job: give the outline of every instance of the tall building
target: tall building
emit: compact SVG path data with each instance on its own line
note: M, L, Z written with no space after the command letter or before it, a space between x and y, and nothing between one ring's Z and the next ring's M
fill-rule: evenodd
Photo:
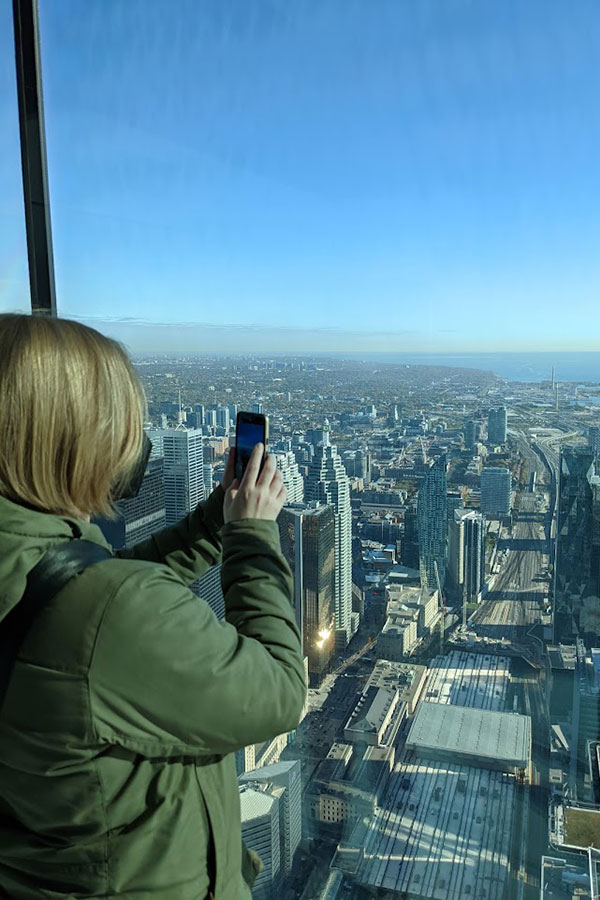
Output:
M507 411L505 406L501 406L496 408L491 408L488 413L488 442L493 445L504 444L507 438Z
M464 597L466 603L472 603L479 602L484 584L485 560L485 521L482 514L474 510L462 514L465 528L464 540L465 544L464 567Z
M294 608L296 612L296 619L303 641L303 654L308 657L309 687L318 687L329 669L335 644L335 593L336 581L335 558L336 533L334 509L332 505L314 504L299 504L284 507L278 518L282 551L294 575Z
M216 413L216 424L227 432L229 431L230 427L230 412L228 407L222 406L217 406Z
M363 479L366 484L370 481L371 471L371 457L369 448L365 447L354 450L348 450L343 452L342 460L346 471L349 477L354 477Z
M447 514L448 522L453 521L454 513L456 510L464 507L464 502L461 490L449 490L447 493Z
M474 510L456 509L449 525L448 554L448 568L449 582L458 601L463 604L463 611L466 611L466 604L480 602L484 580L484 553L485 543L484 520L482 514Z
M484 515L494 518L502 518L510 515L511 509L511 477L510 470L504 467L485 467L481 474L481 510Z
M263 414L263 404L260 402L253 402L251 412L255 414Z
M190 429L181 425L176 428L166 429L150 429L148 433L151 440L161 444L164 458L164 474L166 517L166 525L172 525L191 512L205 497L203 470L204 466L202 433L200 429Z
M481 434L481 425L473 421L466 421L464 427L464 435L465 447L470 450L474 450L476 443L480 440Z
M443 587L446 571L447 509L446 456L443 454L434 461L428 469L418 493L417 506L419 553L419 566L421 574L421 584L423 588L433 591L437 588L435 569L436 562L440 581Z
M336 646L344 648L358 628L359 622L359 614L352 611L352 556L351 511L349 483L342 461L335 446L329 443L329 432L325 431L326 441L318 444L305 481L305 497L307 501L317 501L334 506L335 530L335 596Z
M258 854L263 863L264 867L255 880L252 892L253 900L277 900L281 886L280 802L286 789L280 785L268 791L262 790L260 785L250 784L240 785L240 802L242 839L247 846Z
M301 503L304 498L304 482L301 474L293 451L289 450L284 452L275 452L274 454L277 468L281 471L283 482L287 492L286 499L287 504Z
M600 426L591 426L588 430L588 434L589 446L593 453L595 458L600 458Z
M405 509L404 518L404 532L402 540L402 551L401 558L404 565L415 570L419 568L419 549L418 526L418 518L416 505L413 504Z
M104 535L115 550L131 547L137 543L149 539L153 533L166 527L166 514L164 480L164 460L162 456L154 456L149 459L140 490L137 497L119 501L116 505L120 515L118 519L113 521L99 517L91 521L100 527Z
M330 444L329 422L326 418L325 420L323 428L315 428L307 429L306 434L306 441L315 448L321 444L328 445Z
M256 790L261 790L269 794L275 788L284 788L284 792L279 802L280 848L281 870L284 875L289 875L293 866L294 857L302 838L302 793L301 762L297 760L286 760L249 771L240 776L237 782L241 785L248 785Z
M554 588L554 622L555 642L569 642L575 637L581 637L588 643L595 636L600 635L600 477L595 475L594 456L590 448L576 448L561 453L559 471L557 506L557 527Z

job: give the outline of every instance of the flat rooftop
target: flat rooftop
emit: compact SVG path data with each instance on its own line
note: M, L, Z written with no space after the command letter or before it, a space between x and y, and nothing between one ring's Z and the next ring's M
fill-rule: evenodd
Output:
M437 762L427 763L408 753L401 770L392 773L384 805L373 817L362 842L364 857L358 866L356 881L364 885L439 900L461 900L485 896L487 900L502 900L507 879L515 785L514 777L497 771Z
M472 757L475 765L477 760L522 768L529 765L531 737L531 721L529 717L516 714L463 707L443 703L422 701L419 705L406 742L406 747L418 754L440 754L444 759L447 755L456 754Z
M502 711L506 710L507 690L509 683L510 659L502 657L466 651L454 651L442 657L436 657L430 664L427 691L422 699L465 707Z

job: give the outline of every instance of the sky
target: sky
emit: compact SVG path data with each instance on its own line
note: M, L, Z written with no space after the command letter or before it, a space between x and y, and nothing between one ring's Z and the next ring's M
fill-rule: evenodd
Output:
M600 293L600 8L596 0L492 0L177 0L39 0L52 224L59 314L83 320L127 341L131 349L406 351L598 350ZM28 307L28 291L9 0L0 0L0 310Z

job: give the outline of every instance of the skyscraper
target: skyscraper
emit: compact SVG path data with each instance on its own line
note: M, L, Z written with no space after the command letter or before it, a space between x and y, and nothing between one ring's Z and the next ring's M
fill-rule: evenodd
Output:
M93 520L101 529L106 538L115 550L131 547L137 543L149 539L153 533L166 527L166 516L164 478L164 460L162 456L156 456L149 459L144 478L137 497L120 501L116 504L121 516L115 521L99 518Z
M507 411L505 406L501 406L496 408L491 408L488 413L488 442L493 445L504 444L507 438Z
M261 790L269 794L275 788L285 788L279 802L280 848L281 868L284 876L292 871L294 857L302 838L302 793L301 762L297 760L286 760L249 771L241 775L238 780L240 785L247 785L256 790Z
M437 588L435 569L436 562L440 581L443 587L445 578L446 566L447 516L446 456L443 454L430 465L418 493L417 506L419 550L419 563L422 587L432 591Z
M416 506L414 504L405 508L404 519L404 532L402 540L402 563L409 568L415 569L419 569L419 550L418 527L418 518Z
M352 611L352 558L351 511L349 483L342 461L335 446L329 443L329 432L325 431L326 441L318 444L305 482L305 497L307 501L319 501L333 506L335 523L335 598L336 646L345 647L353 634L358 629L359 614Z
M595 458L600 458L600 426L591 426L588 430L588 434L589 446L593 453Z
M335 589L336 585L335 554L336 535L334 509L332 505L314 504L298 504L284 507L278 518L282 551L294 575L294 604L296 619L303 641L303 653L308 657L310 687L318 686L329 668L335 642Z
M480 440L481 434L481 425L473 421L466 421L464 427L464 436L465 448L471 450L475 449L476 443Z
M287 492L286 499L287 504L301 503L304 498L304 482L299 470L298 465L293 451L289 450L284 452L274 452L275 459L277 468L281 471L283 482Z
M557 503L558 511L554 589L554 641L570 642L576 636L582 637L588 644L594 636L600 635L600 478L595 473L593 452L585 447L561 452L560 460Z
M258 900L276 900L280 889L281 877L280 802L285 791L285 787L277 786L270 790L263 790L260 784L245 783L240 786L240 805L242 832L242 838L245 844L259 855L264 867L258 875L253 885L252 896Z
M202 435L201 429L189 429L181 425L176 428L166 429L150 429L148 433L151 440L160 442L164 459L164 469L166 524L171 526L195 509L198 503L205 498L203 470L204 465Z
M448 557L448 567L449 581L456 599L463 604L463 611L466 612L466 604L479 602L484 581L484 554L485 540L483 515L475 510L456 509L449 526ZM466 624L464 617L462 622Z
M230 425L230 412L228 407L224 406L217 406L216 411L216 424L227 432L229 431Z
M504 467L485 467L481 474L481 510L484 515L494 518L502 518L510 515L511 507L511 475L510 470Z

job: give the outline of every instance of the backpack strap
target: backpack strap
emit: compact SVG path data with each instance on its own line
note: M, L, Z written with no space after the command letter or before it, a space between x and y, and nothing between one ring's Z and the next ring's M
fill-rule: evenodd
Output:
M55 596L66 583L81 573L89 566L110 558L114 555L107 549L91 541L78 539L68 541L50 549L29 573L27 579L27 587L21 599L11 610L0 625L0 709L3 702L17 654L28 630L35 616L42 607Z

